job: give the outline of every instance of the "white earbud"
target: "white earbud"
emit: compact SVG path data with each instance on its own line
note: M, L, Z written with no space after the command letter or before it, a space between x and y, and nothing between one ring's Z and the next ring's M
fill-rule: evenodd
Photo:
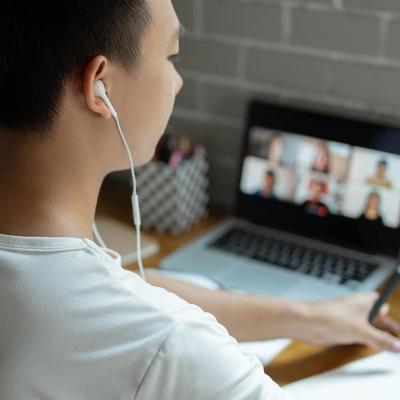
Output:
M95 96L101 98L109 109L115 121L123 144L127 152L129 160L133 187L131 199L132 208L134 220L134 224L136 228L137 250L138 265L142 278L145 279L144 269L142 261L141 250L141 239L140 230L141 222L139 200L137 193L136 179L134 169L134 164L131 152L126 140L125 136L119 121L118 115L107 95L104 84L101 80L97 80L94 84L94 88ZM95 236L101 245L106 246L100 235L94 222L93 227Z
M102 98L105 103L109 109L113 117L115 118L118 116L106 93L105 87L103 81L99 80L96 80L94 84L94 88L95 96L98 97Z

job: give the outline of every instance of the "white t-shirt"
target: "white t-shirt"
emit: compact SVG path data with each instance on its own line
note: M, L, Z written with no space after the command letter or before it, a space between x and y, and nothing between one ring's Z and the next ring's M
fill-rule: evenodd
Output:
M240 352L237 343L217 321L214 317L163 289L151 286L135 274L122 268L119 255L109 250L102 249L89 239L69 238L22 237L0 234L0 400L134 400L232 400L285 399L283 392L265 373L257 358L245 356Z

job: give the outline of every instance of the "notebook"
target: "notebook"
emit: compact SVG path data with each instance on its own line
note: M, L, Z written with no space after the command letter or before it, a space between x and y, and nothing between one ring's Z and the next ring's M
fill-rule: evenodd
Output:
M285 391L296 400L345 400L349 399L376 400L380 399L385 400L394 400L399 398L400 394L400 356L388 353L380 353L380 354L357 361L340 368L321 375L300 381L285 387Z
M133 226L122 222L106 215L96 215L96 225L100 234L105 242L107 247L119 253L122 259L122 265L125 266L137 262L136 241L136 234ZM159 251L160 248L158 243L154 240L142 233L141 238L142 257L145 258L155 254Z

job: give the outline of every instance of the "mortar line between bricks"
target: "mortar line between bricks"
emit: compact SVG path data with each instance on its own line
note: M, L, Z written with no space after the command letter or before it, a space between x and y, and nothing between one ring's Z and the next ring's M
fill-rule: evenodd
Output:
M350 62L390 68L400 68L400 60L393 59L393 58L364 55L357 55L331 50L318 49L296 45L288 44L284 44L276 42L260 41L252 39L242 39L232 36L217 36L205 34L200 37L196 37L195 40L202 39L208 41L212 41L216 44L224 44L235 45L239 47L243 46L249 49L254 49L279 52L283 54L315 57L328 60L338 60L346 62Z

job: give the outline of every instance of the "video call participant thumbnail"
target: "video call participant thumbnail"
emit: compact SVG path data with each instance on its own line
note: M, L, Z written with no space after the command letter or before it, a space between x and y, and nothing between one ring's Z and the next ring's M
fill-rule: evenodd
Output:
M378 192L373 192L369 194L366 203L365 208L362 214L359 218L360 222L373 222L380 225L383 225L383 220L381 214L381 197Z
M264 198L264 199L275 200L277 199L274 190L276 183L276 175L274 171L272 170L267 170L265 173L262 188L254 193L254 195Z
M387 175L388 167L388 162L385 160L381 160L377 163L375 175L369 178L368 177L367 183L388 188L392 188L393 186L392 182L388 179Z
M328 186L325 181L316 179L312 179L310 182L310 191L311 195L310 199L304 202L303 205L304 208L307 213L321 217L326 217L329 213L329 209L327 205L322 201L323 196L328 193Z

